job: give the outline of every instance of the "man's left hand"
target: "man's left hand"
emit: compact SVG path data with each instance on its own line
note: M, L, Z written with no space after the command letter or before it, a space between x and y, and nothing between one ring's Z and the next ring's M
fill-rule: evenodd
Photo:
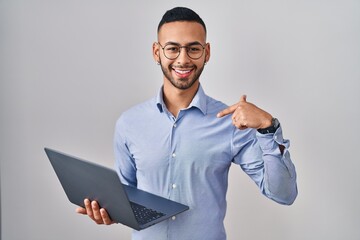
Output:
M272 115L254 105L246 100L246 95L243 95L238 103L235 104L219 112L216 116L220 118L227 115L232 114L232 121L233 125L242 130L248 128L253 128L257 129L264 128L271 126L272 120Z

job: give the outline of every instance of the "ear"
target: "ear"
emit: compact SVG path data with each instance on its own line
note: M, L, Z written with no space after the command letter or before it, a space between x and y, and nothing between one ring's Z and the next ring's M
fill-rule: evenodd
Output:
M156 42L154 42L152 48L153 56L154 60L158 63L160 62L160 47L158 43Z
M205 62L208 62L210 58L210 43L206 43L205 50Z

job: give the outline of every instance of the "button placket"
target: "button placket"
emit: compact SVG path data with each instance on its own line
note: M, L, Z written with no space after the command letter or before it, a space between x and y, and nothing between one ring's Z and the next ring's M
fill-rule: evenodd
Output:
M177 183L177 179L176 172L177 172L176 168L178 159L177 146L178 133L180 130L180 122L184 116L184 112L180 111L177 117L178 118L172 118L173 122L172 121L171 138L171 146L170 161L169 165L170 167L169 182L168 188L170 192L170 198L174 200L178 198L179 190L179 184Z

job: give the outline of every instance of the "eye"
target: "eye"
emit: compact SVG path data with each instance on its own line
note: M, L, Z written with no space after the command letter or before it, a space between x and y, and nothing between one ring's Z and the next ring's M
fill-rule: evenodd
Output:
M188 51L196 53L197 52L203 51L201 50L203 49L199 46L190 46L188 49Z
M167 45L169 46L165 46L165 51L170 52L174 52L175 53L179 52L179 47L175 45Z

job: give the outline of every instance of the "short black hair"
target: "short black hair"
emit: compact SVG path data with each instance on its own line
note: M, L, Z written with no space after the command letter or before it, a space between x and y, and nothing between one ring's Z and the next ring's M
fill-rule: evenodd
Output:
M168 10L163 16L160 22L159 23L157 31L159 32L161 26L167 23L178 21L187 21L200 23L204 28L206 34L206 27L204 22L196 12L188 8L184 7L175 7L175 8Z

